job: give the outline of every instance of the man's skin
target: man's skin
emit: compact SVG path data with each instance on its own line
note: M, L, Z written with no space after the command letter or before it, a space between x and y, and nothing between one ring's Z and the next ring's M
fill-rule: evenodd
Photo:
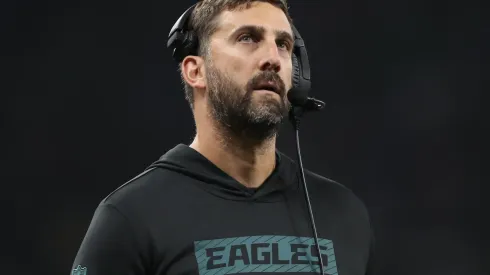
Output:
M271 71L276 72L282 81L283 89L280 93L264 90L253 90L248 111L258 117L266 117L276 122L285 119L284 114L279 115L277 106L282 102L287 103L287 92L291 87L292 61L291 63L292 48L294 41L291 26L286 16L282 10L268 3L260 2L254 2L251 8L233 11L224 11L218 16L219 27L210 40L210 59L213 66L221 75L224 71L231 80L233 85L239 87L243 94L230 95L236 98L245 96L247 83L256 75L262 72ZM198 56L187 56L183 61L181 67L184 79L194 90L194 102L193 113L195 120L197 134L190 147L196 150L237 181L248 187L259 187L274 170L276 162L275 156L276 142L276 132L270 137L254 139L232 134L226 131L212 115L212 107L209 103L210 87L211 83L206 70L210 70L206 60ZM256 26L250 30L239 30L244 26ZM234 92L227 89L222 92Z

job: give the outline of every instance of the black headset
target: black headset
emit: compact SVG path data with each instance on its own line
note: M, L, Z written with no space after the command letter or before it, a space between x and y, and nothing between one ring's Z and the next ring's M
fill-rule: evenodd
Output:
M310 66L304 41L296 28L292 24L292 29L295 39L292 57L292 65L293 69L292 76L292 87L288 94L288 98L293 106L304 106L308 109L323 109L324 103L318 100L308 97L311 87L311 81ZM176 22L169 33L167 47L173 50L173 56L174 60L180 63L187 55L197 55L199 43L196 35L193 30L188 30L188 25L189 19L197 3L185 11Z

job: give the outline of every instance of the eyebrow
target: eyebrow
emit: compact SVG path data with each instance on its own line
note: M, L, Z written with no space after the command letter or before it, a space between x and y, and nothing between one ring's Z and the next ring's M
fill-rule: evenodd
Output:
M246 31L257 34L263 34L266 32L265 28L261 26L251 25L244 25L233 31L234 32L230 36L234 36L238 33ZM274 33L278 39L288 40L289 42L294 43L294 39L292 35L289 32L281 30L274 30Z

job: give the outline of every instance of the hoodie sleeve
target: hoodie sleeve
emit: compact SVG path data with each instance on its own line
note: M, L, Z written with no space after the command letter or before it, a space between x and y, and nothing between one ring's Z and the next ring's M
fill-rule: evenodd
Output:
M144 248L139 243L136 237L137 235L127 218L113 205L105 204L101 204L95 212L86 234L82 242L74 261L72 268L72 274L109 275L115 274L136 275L143 275L145 269L143 255Z

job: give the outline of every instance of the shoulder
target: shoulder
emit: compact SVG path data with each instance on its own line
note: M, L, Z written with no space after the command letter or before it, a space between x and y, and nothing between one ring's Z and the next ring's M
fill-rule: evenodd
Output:
M126 201L132 199L137 199L142 193L146 193L153 184L160 179L158 172L154 169L150 169L143 172L124 183L120 185L107 195L102 201L103 204L108 204L117 206Z
M310 178L311 179L316 183L322 184L329 187L333 188L337 188L347 192L351 192L351 190L344 185L332 179L319 174L307 169L304 169L305 173L305 176Z
M108 205L118 210L125 215L131 217L140 216L142 213L149 212L154 208L169 202L169 199L175 191L174 189L178 188L179 184L174 183L179 179L176 179L175 174L170 171L162 169L152 168L145 171L117 187L100 202L100 205Z
M342 184L332 179L326 177L314 172L305 169L305 176L310 195L318 197L320 200L328 202L331 206L333 204L338 210L342 209L351 214L355 214L363 219L368 223L370 223L369 213L364 202L353 190Z
M330 178L326 177L307 169L304 169L305 177L308 184L312 186L312 188L319 189L318 191L333 193L337 195L350 196L355 196L351 189L340 183Z

